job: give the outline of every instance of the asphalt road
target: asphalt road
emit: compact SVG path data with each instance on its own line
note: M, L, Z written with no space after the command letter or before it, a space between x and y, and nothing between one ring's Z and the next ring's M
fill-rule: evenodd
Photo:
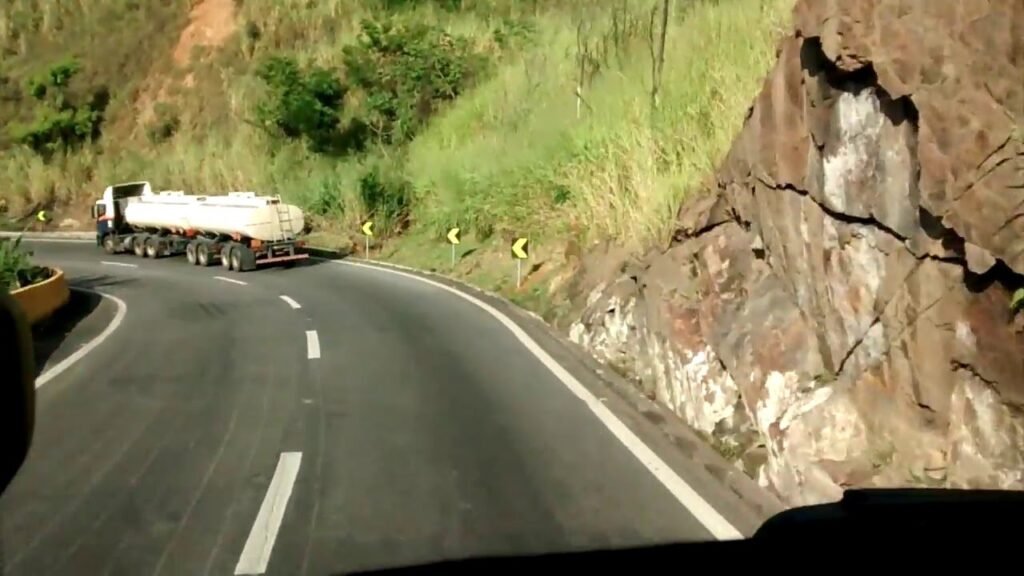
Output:
M741 532L750 533L760 519L734 491L715 482L715 462L698 461L658 425L662 419L639 413L558 340L522 318L512 317L561 367L603 402L635 442L624 441L589 405L490 313L448 291L395 273L333 262L243 274L187 266L182 258L157 261L107 255L90 243L32 243L38 261L64 267L74 284L109 294L46 360L46 369L65 364L38 389L36 437L26 465L0 500L0 574L329 574L492 554L524 554L713 539L704 504ZM109 335L71 365L64 361L105 330ZM697 491L688 497L673 478Z

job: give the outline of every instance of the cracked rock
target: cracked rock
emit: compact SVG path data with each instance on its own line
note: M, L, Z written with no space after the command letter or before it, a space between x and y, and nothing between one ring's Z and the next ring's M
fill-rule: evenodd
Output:
M1012 288L1024 285L1024 63L1018 35L1024 28L1024 4L1017 0L960 3L929 0L800 0L794 11L795 32L781 41L778 60L717 175L717 190L681 207L674 245L630 267L630 273L587 295L588 306L573 328L573 338L607 361L626 364L639 385L697 429L713 435L740 459L759 450L755 476L793 505L833 500L850 486L928 486L1024 488L1024 336L1008 307Z

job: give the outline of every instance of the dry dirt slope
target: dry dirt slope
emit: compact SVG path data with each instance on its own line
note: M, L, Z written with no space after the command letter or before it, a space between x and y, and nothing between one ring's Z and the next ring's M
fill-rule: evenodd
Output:
M175 67L179 69L187 69L193 59L195 50L202 47L215 48L222 46L237 31L236 9L235 0L197 0L189 13L188 23L181 33L171 55ZM140 126L145 125L153 120L155 104L169 101L168 87L171 80L167 75L154 72L146 80L145 89L141 91L136 106ZM187 88L194 85L194 77L192 73L187 73L182 83Z
M956 2L877 0L803 1L795 8L796 31L782 43L779 58L718 176L717 193L682 207L678 236L670 249L633 264L589 294L587 309L572 330L574 338L611 362L628 365L643 386L738 458L745 468L793 504L835 499L845 486L894 485L1024 488L1024 322L1009 311L1011 291L1021 286L1024 267L1024 4L1017 0Z

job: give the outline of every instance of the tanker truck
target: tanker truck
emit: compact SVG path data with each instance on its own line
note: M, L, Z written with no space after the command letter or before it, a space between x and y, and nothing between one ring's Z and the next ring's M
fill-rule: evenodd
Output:
M96 224L96 242L109 254L132 253L140 257L156 258L185 254L190 265L209 266L218 262L226 269L240 272L254 270L257 266L275 264L291 265L310 256L302 251L303 243L296 238L304 226L303 212L297 207L283 203L279 196L261 196L251 192L231 192L224 195L193 195L180 191L154 192L149 182L133 182L108 186L92 208L92 216Z

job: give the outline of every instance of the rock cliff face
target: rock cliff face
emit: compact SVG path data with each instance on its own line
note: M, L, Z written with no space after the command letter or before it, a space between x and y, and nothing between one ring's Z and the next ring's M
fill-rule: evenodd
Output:
M794 11L795 33L780 44L778 59L717 177L717 188L681 208L678 234L669 249L623 265L621 275L586 296L588 305L570 335L598 356L634 376L641 387L671 408L792 505L837 499L844 487L912 485L1024 488L1024 319L1010 312L1011 293L1024 284L1024 4L1021 0L801 0Z

